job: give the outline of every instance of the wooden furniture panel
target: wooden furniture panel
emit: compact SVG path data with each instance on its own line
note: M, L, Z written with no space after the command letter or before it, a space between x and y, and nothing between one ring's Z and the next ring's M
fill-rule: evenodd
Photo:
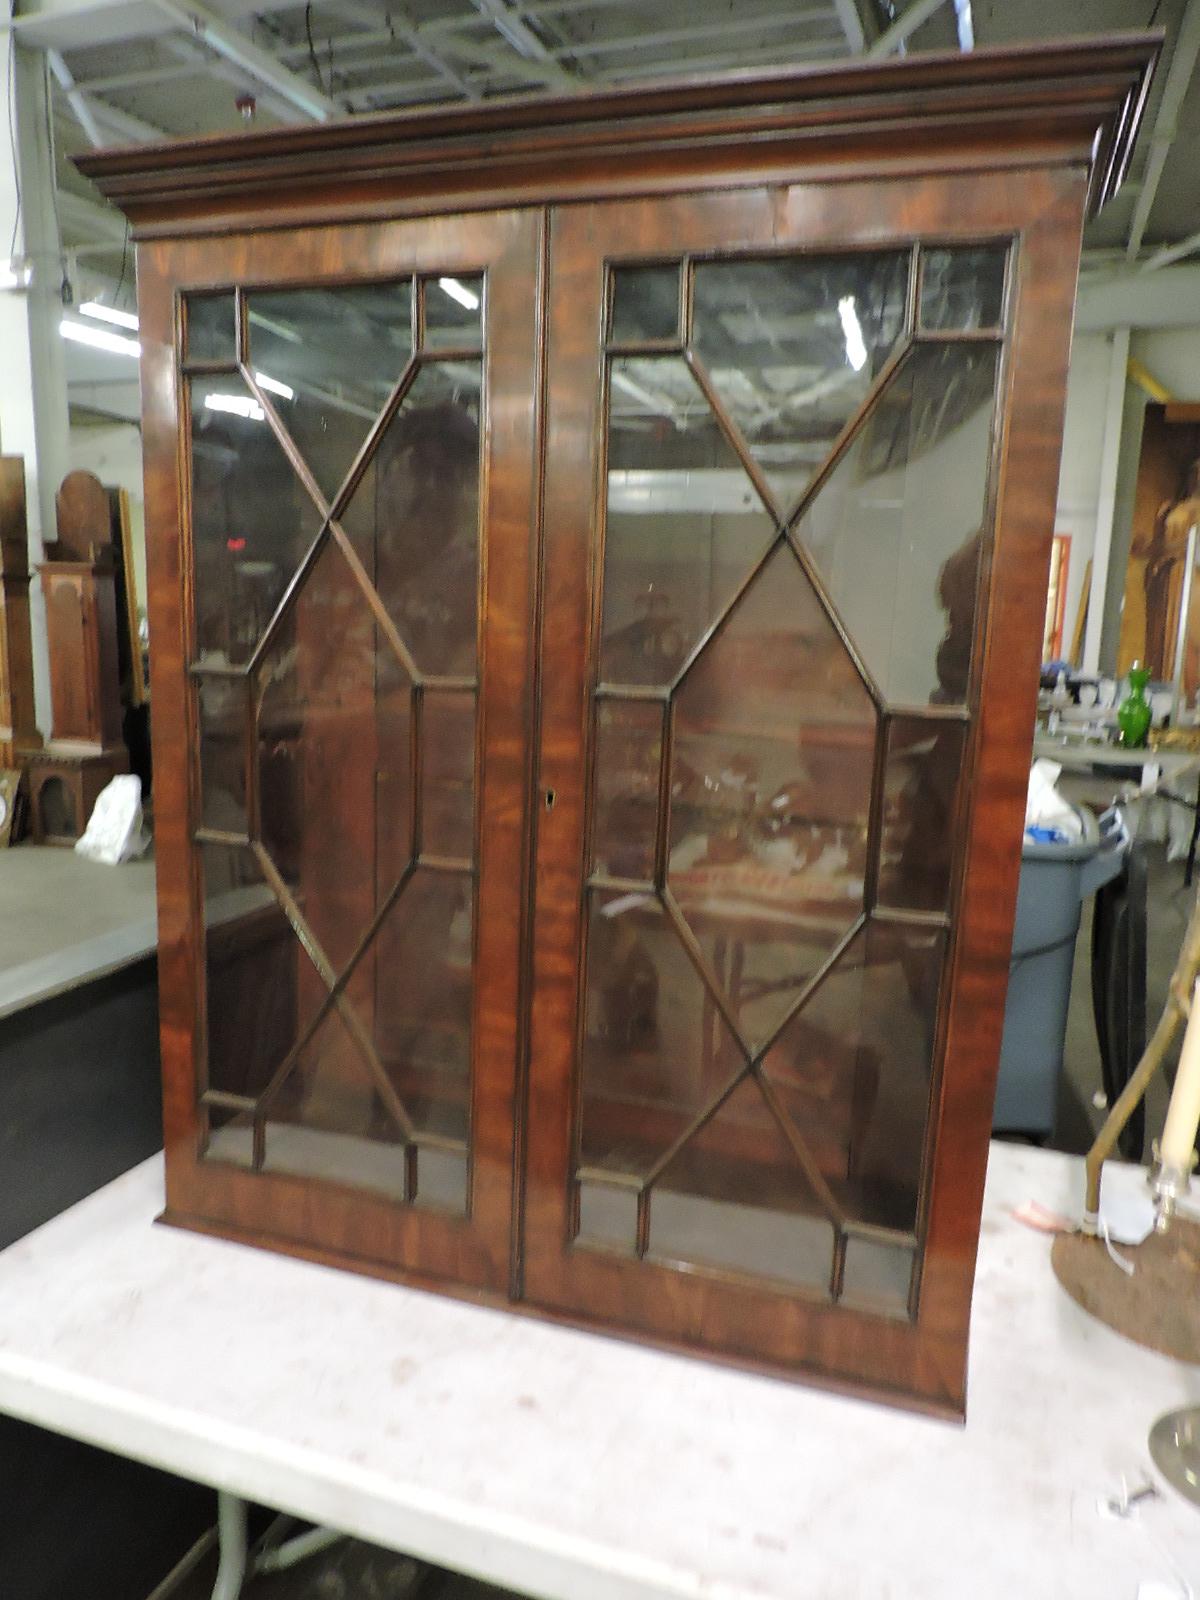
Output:
M1129 37L444 109L82 157L79 164L134 221L138 243L153 652L169 1220L958 1415L964 1404L968 1314L1015 894L1080 224L1121 182L1158 38ZM421 1164L467 1148L467 1204L421 1207ZM359 1153L305 1173L271 1155L281 1123ZM464 512L462 462L480 448L479 517ZM229 1021L254 992L270 997L244 1032ZM361 387L392 350L402 352L372 401ZM369 1176L381 1148L394 1164L388 1193ZM470 329L484 298L482 358Z
M534 448L526 375L535 356L528 286L538 284L538 216L496 213L430 226L363 227L280 239L265 235L143 249L141 296L148 383L169 402L151 421L165 450L146 486L152 524L192 526L182 543L152 540L153 684L161 817L158 841L170 1219L223 1227L293 1248L327 1249L371 1267L502 1289L508 1283L518 963L527 752ZM259 326L277 326L281 298L314 287L332 304L363 287L477 275L486 282L479 457L478 560L478 663L422 659L405 596L385 570L382 542L371 556L385 455L414 449L430 495L438 491L437 428L454 417L436 413L433 434L406 445L390 431L421 412L422 372L480 361L430 329L430 360L400 361L374 416L357 417L358 440L331 445L326 459L295 443L307 417L235 363L233 321L226 361L187 358L186 312L210 292L234 295L251 358ZM447 1149L447 1128L428 1123L384 1144L400 1193L372 1192L371 1163L380 1153L381 1088L411 1108L432 1086L401 1047L388 1085L364 1076L363 1029L387 1057L386 1021L415 1005L449 939L469 966L456 999L471 1054L462 1094L442 1109L459 1119L449 1143L469 1150L469 1197L427 1210L402 1201L412 1159ZM221 598L215 536L237 561L264 523L223 501L214 521L210 488L196 479L205 398L255 384L244 429L270 430L270 451L253 457L277 507L278 576L250 574L277 587L264 603ZM454 915L417 925L428 947L387 948L388 918L413 902L413 885L472 885L473 926L457 927ZM323 1182L271 1164L271 1130L287 1124L331 1134L338 1153ZM322 1005L326 1008L297 1102L265 1114L264 1091ZM414 718L396 720L400 657L415 648L422 689L424 775L407 749ZM230 978L273 997L256 1024L252 1063L227 1024ZM455 697L478 696L478 721L448 731L442 710ZM430 500L423 499L393 541L432 536ZM404 815L418 786L430 837L423 847ZM210 857L209 914L217 918L205 956L203 855ZM220 631L228 616L248 617L257 641ZM446 854L445 805L453 810L458 864ZM330 488L327 474L341 461L348 475ZM447 735L457 771L443 775ZM211 994L205 1027L205 965Z

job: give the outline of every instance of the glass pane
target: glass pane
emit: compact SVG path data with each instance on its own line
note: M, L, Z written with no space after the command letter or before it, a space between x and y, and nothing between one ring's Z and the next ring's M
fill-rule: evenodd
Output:
M381 1096L360 1042L356 1041L341 1014L335 1009L329 1011L307 1044L299 1051L295 1064L279 1090L266 1105L264 1170L289 1172L383 1190L401 1199L405 1191L404 1136Z
M187 360L235 362L237 358L235 299L231 293L212 295L192 295L188 297L185 323L186 339L186 356Z
M944 943L944 932L872 921L839 959L832 972L786 1028L765 1059L765 1070L787 1113L848 1215L862 1221L904 1230L914 1227L930 1086L933 1045Z
M580 1162L584 1166L643 1176L737 1071L744 1060L666 915L654 896L593 891L590 896L581 1087Z
M615 1187L607 1184L583 1181L580 1185L579 1244L598 1244L632 1253L636 1250L638 1197L636 1189Z
M1001 327L1007 248L994 246L978 248L928 249L922 252L920 322L923 327L936 330L970 330Z
M467 1143L469 1121L472 989L474 949L474 888L467 873L447 873L418 868L380 930L375 946L376 1002L374 1037L380 1059L418 1130Z
M737 456L718 427L699 388L681 359L617 358L611 363L601 676L610 684L668 684L693 648L715 620L775 534L775 524L764 511Z
M854 415L904 331L909 263L907 250L849 255L699 263L695 270L693 343L717 391L784 511L793 506L847 421Z
M331 501L412 354L411 283L404 282L256 293L247 296L251 367L326 498Z
M474 772L476 715L474 693L429 692L424 697L422 719L424 801L423 806L423 850L426 854L470 860L473 855L474 815Z
M612 339L616 342L635 342L645 340L677 338L679 317L679 271L676 265L667 266L614 269L613 277Z
M708 1265L803 1286L816 1291L828 1291L832 1265L834 1230L818 1207L793 1154L752 1079L740 1085L707 1125L688 1141L652 1191L650 1219L650 1254L656 1257Z
M483 279L479 276L440 276L425 281L425 346L430 347L455 348L477 348L481 341L481 304L483 293Z
M247 713L249 688L247 679L217 676L202 678L197 686L201 791L201 825L210 829L243 834L247 832L246 783Z
M926 719L896 717L888 722L882 835L877 898L881 905L899 909L942 910L947 907L956 834L955 824L967 731L965 724Z
M420 1207L462 1215L466 1213L468 1190L468 1162L465 1152L461 1152L425 1147L420 1149L418 1157L418 1187L415 1203Z
M918 345L875 405L867 421L799 523L798 534L809 549L850 634L886 699L902 704L966 701L991 446L997 347L977 344Z
M297 1028L297 983L300 966L309 964L249 849L205 846L199 848L203 875L206 952L208 1087L224 1092L256 1098L294 1042Z
M345 967L376 913L378 897L388 892L408 858L408 797L394 785L386 798L378 792L381 775L408 772L410 703L407 683L344 556L330 538L324 546L266 654L257 678L261 838L278 871L295 893L306 923L336 973ZM374 851L377 806L383 811L390 799L386 826L398 834L392 877L383 882ZM324 984L314 971L303 986L315 1006L324 995ZM350 991L370 1001L360 973Z
M758 1049L770 1039L803 987L861 913L876 727L873 704L792 550L779 548L695 664L676 695L672 772L673 795L668 882L685 918L705 951L749 1042Z
M602 699L596 704L595 798L593 870L611 876L652 881L654 874L655 825L658 809L659 771L663 706L651 703Z
M473 675L475 669L479 574L480 367L478 361L423 367L378 445L369 467L341 519L401 636L422 672L444 675Z
M914 1258L912 1247L901 1243L890 1243L851 1237L847 1241L841 1298L869 1309L904 1314L907 1310Z
M202 662L243 664L249 659L269 619L321 527L321 520L259 408L240 377L224 375L190 381L195 624L197 653Z

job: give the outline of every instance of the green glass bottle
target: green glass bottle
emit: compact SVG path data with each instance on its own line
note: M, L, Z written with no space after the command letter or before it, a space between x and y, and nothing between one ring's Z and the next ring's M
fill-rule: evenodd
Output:
M1152 709L1144 694L1151 674L1136 661L1129 669L1129 692L1118 708L1117 719L1120 734L1119 743L1126 748L1139 749L1145 746L1152 719Z

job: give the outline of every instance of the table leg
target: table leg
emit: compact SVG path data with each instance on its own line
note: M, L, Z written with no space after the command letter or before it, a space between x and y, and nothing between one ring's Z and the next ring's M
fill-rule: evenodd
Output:
M226 1491L218 1491L218 1530L220 1555L218 1572L212 1594L212 1600L237 1600L241 1593L246 1573L247 1555L247 1505L245 1501Z

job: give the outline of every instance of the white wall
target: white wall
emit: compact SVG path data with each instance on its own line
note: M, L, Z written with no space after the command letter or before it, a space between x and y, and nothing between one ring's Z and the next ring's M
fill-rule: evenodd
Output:
M1071 537L1063 637L1064 654L1069 652L1076 621L1084 574L1095 544L1111 343L1111 334L1075 333L1068 378L1059 487L1054 531Z
M128 490L139 610L145 612L147 598L141 436L139 428L130 422L72 426L69 435L69 461L71 470L86 470L95 474L106 487L120 487Z

